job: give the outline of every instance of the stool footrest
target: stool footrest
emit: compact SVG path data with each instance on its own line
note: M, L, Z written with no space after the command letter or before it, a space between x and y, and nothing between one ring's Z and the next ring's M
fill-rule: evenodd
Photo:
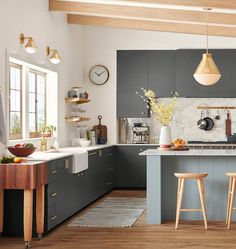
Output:
M202 212L202 209L180 209L181 212Z

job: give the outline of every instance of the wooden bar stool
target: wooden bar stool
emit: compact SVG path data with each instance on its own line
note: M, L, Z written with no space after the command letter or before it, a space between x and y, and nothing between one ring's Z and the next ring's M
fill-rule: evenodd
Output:
M226 219L227 229L230 229L232 213L233 210L235 210L234 206L233 208L235 192L236 184L236 173L226 173L227 176L229 176L229 182L228 199L227 204Z
M175 173L175 175L178 179L177 199L176 218L175 230L176 229L178 229L179 220L180 216L180 212L187 212L191 211L198 212L202 212L204 221L205 229L207 229L206 207L205 200L205 196L204 183L203 178L207 176L209 174L205 173ZM185 180L187 179L193 179L197 180L200 198L202 209L181 209L182 202L183 196Z

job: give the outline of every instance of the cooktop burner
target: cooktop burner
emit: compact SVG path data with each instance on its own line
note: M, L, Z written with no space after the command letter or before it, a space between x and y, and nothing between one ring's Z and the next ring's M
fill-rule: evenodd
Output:
M233 144L235 143L224 141L188 141L188 144Z

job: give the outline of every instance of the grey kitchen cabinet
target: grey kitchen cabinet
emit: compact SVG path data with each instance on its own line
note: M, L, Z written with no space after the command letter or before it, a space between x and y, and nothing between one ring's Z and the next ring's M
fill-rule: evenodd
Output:
M89 151L89 159L88 180L88 192L89 200L90 202L94 201L107 192L111 190L114 186L114 176L115 168L113 154L114 152L113 147L109 147L111 148L107 148L91 151Z
M74 194L70 192L73 191L73 188L71 179L73 175L70 173L69 168L72 162L72 157L67 157L61 159L53 160L48 162L48 184L46 188L46 208L45 212L46 218L46 231L50 230L59 224L67 218L72 214L72 207L74 204L74 200L70 197Z
M117 51L117 117L148 117L148 113L145 102L136 94L137 91L140 92L142 87L146 89L147 87L147 83L148 75L147 77L148 69L148 56L147 51L141 51L131 50L133 51L125 50Z
M139 153L147 149L157 148L157 146L153 146L141 145L140 146L134 145L127 145L123 146L117 146L116 153L117 168L116 171L116 182L115 184L116 188L146 188L146 158L144 157L139 156Z
M210 86L204 86L200 84L194 79L193 75L197 67L201 60L203 52L204 54L206 50L194 49L181 49L177 50L176 57L176 89L179 93L180 97L193 97L200 98L198 97L207 98L232 98L236 97L236 85L234 82L236 75L236 63L235 65L236 57L236 49L210 49L209 52L213 54L213 58L219 69L222 75L220 80L214 85Z
M176 50L151 50L149 51L148 52L148 89L152 90L156 93L158 97L167 97L171 96L171 92L173 92L176 90L176 86L175 82L176 80Z

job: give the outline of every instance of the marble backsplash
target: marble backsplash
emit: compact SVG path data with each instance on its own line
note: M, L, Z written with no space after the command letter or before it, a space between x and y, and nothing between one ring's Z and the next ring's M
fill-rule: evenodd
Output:
M197 122L201 116L201 111L197 109L197 106L236 106L236 98L177 98L177 105L171 123L171 129L172 139L181 138L187 141L226 141L227 139L225 135L225 128L226 110L219 110L217 114L217 110L208 110L208 116L212 118L215 124L212 130L208 131L202 130L197 127ZM133 124L138 122L145 123L150 127L150 143L158 143L159 139L160 127L161 127L158 121L157 121L153 117L149 118L127 118L128 123L127 136L126 143L132 143L133 136L132 131ZM232 123L232 134L236 132L236 110L230 110L231 117ZM220 115L220 119L216 121L215 117L218 113ZM164 98L159 101L170 101L166 98Z

